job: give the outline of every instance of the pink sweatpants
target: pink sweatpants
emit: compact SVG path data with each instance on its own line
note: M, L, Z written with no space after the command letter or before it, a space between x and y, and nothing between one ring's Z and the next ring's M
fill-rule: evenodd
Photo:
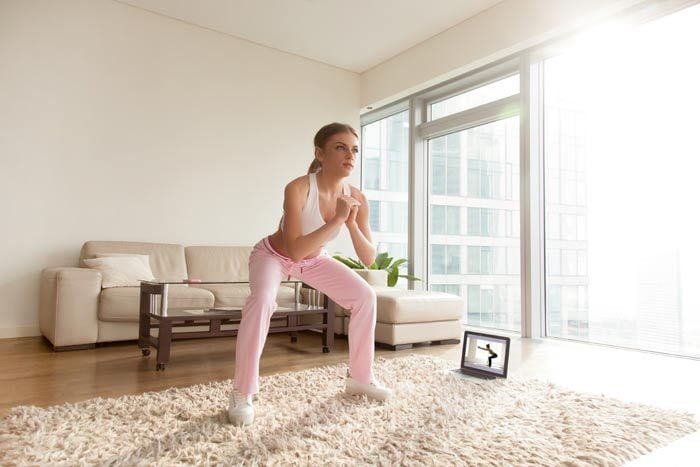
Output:
M374 341L376 317L376 294L369 284L348 267L329 256L325 249L316 257L302 260L296 263L274 250L266 237L255 245L249 259L249 277L251 292L242 310L242 319L237 336L234 387L244 396L258 393L259 362L270 325L270 319L277 306L276 298L280 282L291 276L322 292L341 307L350 310L349 333L349 369L351 377L366 384L373 380L372 366L374 357Z

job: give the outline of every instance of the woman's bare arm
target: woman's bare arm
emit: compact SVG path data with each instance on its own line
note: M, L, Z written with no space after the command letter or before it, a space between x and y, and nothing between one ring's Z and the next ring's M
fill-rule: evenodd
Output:
M360 260L365 266L369 266L374 262L376 255L376 250L372 242L371 230L369 224L369 208L367 200L364 194L357 189L353 189L352 195L359 203L358 207L353 207L346 222L353 244L355 250Z

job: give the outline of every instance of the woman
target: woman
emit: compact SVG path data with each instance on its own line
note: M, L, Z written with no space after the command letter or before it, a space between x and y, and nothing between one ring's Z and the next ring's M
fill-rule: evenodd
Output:
M478 346L478 348L487 351L489 354L488 358L487 356L488 362L488 367L492 367L492 360L498 357L498 354L494 351L491 348L489 343L487 343L484 347Z
M276 232L258 242L250 256L249 265L250 294L243 308L237 340L234 384L228 412L230 421L238 426L251 424L254 417L252 398L258 391L259 361L269 328L270 319L276 308L275 300L281 280L294 277L322 292L342 307L350 310L349 335L349 372L345 390L351 394L363 394L378 400L386 400L392 392L376 383L372 371L376 314L376 295L372 288L358 275L346 266L329 256L324 247L326 243L336 238L343 224L348 228L355 251L364 265L371 265L375 256L368 220L368 204L364 195L358 189L343 182L354 168L358 151L358 133L349 125L333 123L320 128L314 139L315 156L307 175L292 180L285 188L283 217Z

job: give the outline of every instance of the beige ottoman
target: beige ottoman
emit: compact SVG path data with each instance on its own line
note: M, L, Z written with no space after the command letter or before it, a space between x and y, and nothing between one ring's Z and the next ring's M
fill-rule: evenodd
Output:
M384 270L380 270L358 269L360 270L353 270L372 286L375 290L387 288L387 272ZM348 335L348 329L350 313L348 310L336 305L335 311L334 328L334 334L339 335ZM314 324L320 321L320 317L313 315L302 315L299 321L303 324ZM305 304L309 303L309 289L304 286L301 290L300 302Z
M414 344L426 342L446 344L451 343L459 343L463 333L461 323L464 302L461 297L447 293L426 291L398 289L386 286L387 282L386 270L354 270L371 285L377 294L377 319L375 335L375 342L396 350L410 348ZM349 311L336 306L334 334L348 335ZM308 289L302 289L302 303L308 303ZM302 323L307 324L317 318L309 316L302 316Z
M452 343L459 343L463 333L460 321L463 313L463 299L455 295L439 292L412 290L404 290L389 288L377 288L377 320L375 336L375 341L396 350L410 348L413 344L426 342L443 344Z

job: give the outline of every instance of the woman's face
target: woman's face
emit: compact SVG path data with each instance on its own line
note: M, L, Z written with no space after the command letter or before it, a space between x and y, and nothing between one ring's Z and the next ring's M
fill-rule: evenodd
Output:
M330 137L322 149L316 148L317 158L321 161L324 172L345 177L350 175L355 165L357 155L359 151L357 138L351 133L347 132L338 133Z

